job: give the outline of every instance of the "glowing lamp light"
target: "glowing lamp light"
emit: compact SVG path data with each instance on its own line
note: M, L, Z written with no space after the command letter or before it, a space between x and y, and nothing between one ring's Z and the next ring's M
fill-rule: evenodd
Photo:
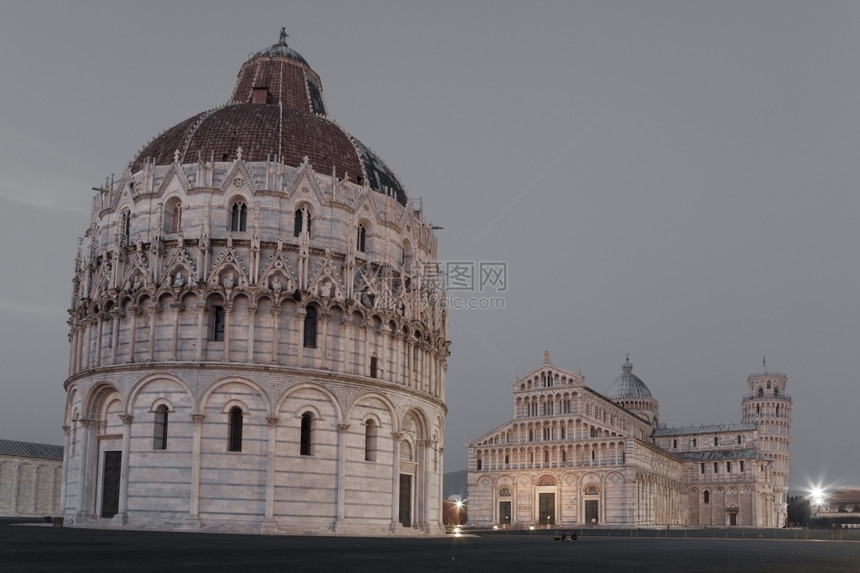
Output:
M810 494L809 496L810 502L816 506L821 506L824 502L824 492L820 487L815 487L810 490Z

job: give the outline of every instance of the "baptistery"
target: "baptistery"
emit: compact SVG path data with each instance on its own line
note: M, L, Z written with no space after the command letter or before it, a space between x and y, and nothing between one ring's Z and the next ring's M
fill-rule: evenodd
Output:
M375 152L328 117L320 77L288 43L283 29L278 43L251 56L240 69L232 95L225 105L199 113L169 128L141 148L121 174L96 189L89 226L78 247L69 320L71 350L66 388L63 512L66 525L287 533L442 534L441 512L445 407L445 371L449 348L444 286L436 261L436 239L419 202L411 201L398 177Z

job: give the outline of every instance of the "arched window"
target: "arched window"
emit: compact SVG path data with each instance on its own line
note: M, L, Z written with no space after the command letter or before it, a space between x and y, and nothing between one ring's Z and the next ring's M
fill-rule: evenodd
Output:
M163 229L165 233L177 233L181 231L182 204L178 198L171 198L164 207L164 227Z
M759 397L763 397L763 390L760 386L758 389L757 396Z
M181 228L182 216L182 204L178 202L173 206L173 215L171 229L171 233L176 233L180 232Z
M742 437L743 436L739 435L737 437L737 443L740 444L742 443Z
M760 415L760 405L757 404L756 407L756 414L759 415Z
M673 449L677 449L678 445L678 443L677 439L673 439Z
M375 355L370 358L370 378L378 378L378 359Z
M229 413L229 424L228 447L228 451L235 452L242 452L243 412L238 406L234 406Z
M366 246L366 230L363 225L359 224L357 229L357 233L356 250L360 252L365 252Z
M776 387L774 387L774 396L778 396L779 394L779 389Z
M710 492L707 490L706 489L703 493L703 500L705 504L709 504L710 502Z
M119 238L120 246L127 246L130 241L130 231L131 215L130 210L127 208L121 211Z
M306 307L306 313L304 321L304 335L303 346L306 348L317 348L317 319L318 317L316 308L313 306Z
M167 446L168 424L168 407L163 404L156 407L154 418L154 429L153 450L166 450Z
M307 456L311 456L311 450L312 416L308 411L301 416L300 437L300 455Z
M365 461L376 461L377 439L377 426L372 418L365 423Z
M767 389L771 389L771 381L767 381Z
M231 214L230 230L236 232L242 232L246 231L247 215L247 207L245 203L241 201L237 201L232 205Z
M303 230L304 213L307 213L307 232L309 236L311 233L311 218L309 213L306 208L302 208L295 211L294 223L294 236L297 237L300 235Z
M211 322L211 335L210 339L214 341L223 341L224 339L226 318L224 305L216 305L212 307Z

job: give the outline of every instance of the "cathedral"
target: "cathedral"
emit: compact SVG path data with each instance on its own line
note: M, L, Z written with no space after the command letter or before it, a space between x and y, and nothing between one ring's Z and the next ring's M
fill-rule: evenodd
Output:
M231 98L223 105L197 114L167 129L143 147L120 174L97 189L85 238L79 241L69 319L71 349L68 368L61 506L65 525L247 532L423 535L444 533L441 518L448 321L433 229L395 174L375 152L328 117L320 76L288 43L283 29L277 43L254 54L241 66Z
M727 424L669 428L659 422L658 403L642 380L634 374L628 356L621 373L603 395L585 385L584 376L552 365L546 352L543 365L513 384L514 418L469 444L468 485L469 522L482 526L513 527L721 527L725 526L780 527L786 524L790 431L792 401L786 391L787 376L766 371L748 377L748 390L742 398L742 421Z

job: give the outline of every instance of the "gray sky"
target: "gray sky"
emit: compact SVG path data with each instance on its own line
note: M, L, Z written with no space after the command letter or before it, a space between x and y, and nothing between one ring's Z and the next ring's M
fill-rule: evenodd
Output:
M330 116L384 157L439 230L440 257L446 260L507 262L505 309L453 311L451 321L452 350L447 375L446 472L466 468L466 443L512 416L511 382L541 364L546 349L555 365L584 373L588 385L602 393L620 372L625 352L660 404L661 421L673 425L739 421L747 375L767 369L786 373L794 402L790 483L795 490L813 481L859 485L857 349L860 341L858 246L860 163L860 4L853 2L235 2L1 2L0 9L0 255L5 271L0 276L0 438L60 443L68 351L66 319L77 238L88 227L92 188L123 168L141 146L163 129L228 99L240 66L251 53L276 42L280 24L287 27L289 42L321 76Z

